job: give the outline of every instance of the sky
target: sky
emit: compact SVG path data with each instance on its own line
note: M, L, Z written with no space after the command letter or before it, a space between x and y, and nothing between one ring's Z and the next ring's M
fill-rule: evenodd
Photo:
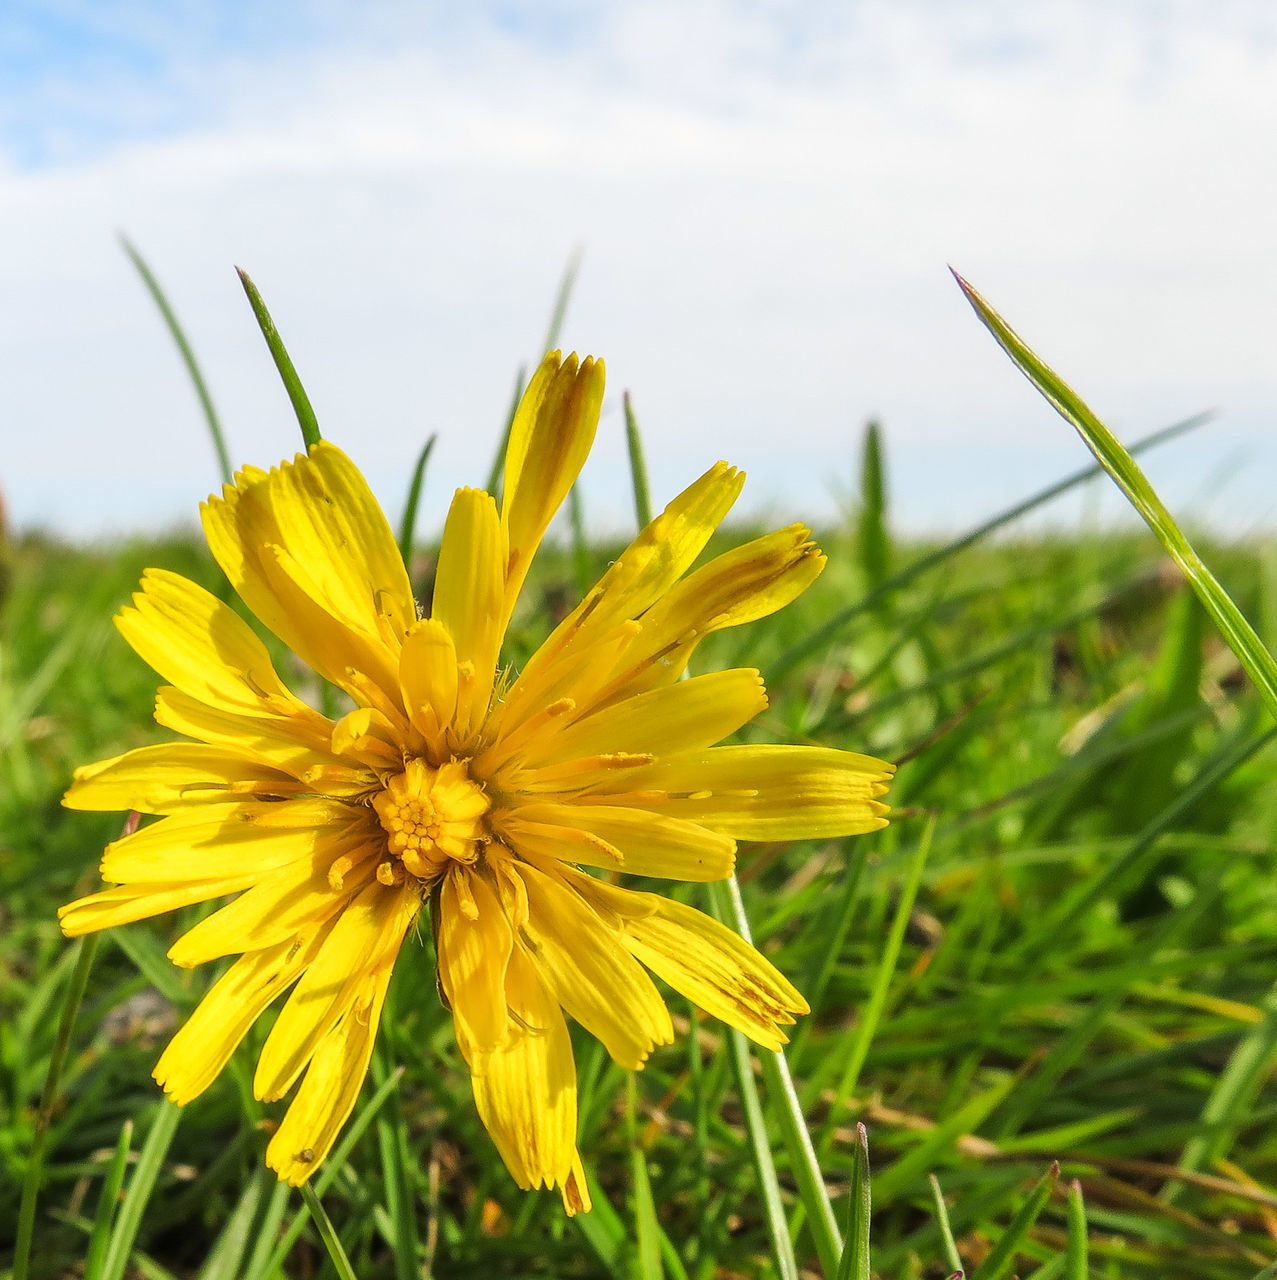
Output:
M1240 534L1277 523L1277 236L1277 22L1267 1L923 0L645 0L504 2L91 0L7 0L0 8L0 485L13 525L83 539L187 524L219 478L196 399L164 327L116 239L124 231L152 264L200 356L236 462L268 466L297 451L301 438L232 268L245 267L266 297L328 437L356 458L394 519L422 441L437 432L420 526L437 530L453 487L484 482L519 368L537 360L564 264L583 254L561 342L607 359L609 383L597 450L581 482L593 527L623 530L630 520L620 393L631 391L659 506L721 456L747 470L746 511L829 521L853 499L865 421L883 424L893 521L907 532L959 531L1086 462L1083 446L1013 369L965 305L946 268L958 268L1126 440L1207 408L1212 423L1149 460L1150 474L1176 509ZM1123 508L1098 488L1060 518L1105 519Z

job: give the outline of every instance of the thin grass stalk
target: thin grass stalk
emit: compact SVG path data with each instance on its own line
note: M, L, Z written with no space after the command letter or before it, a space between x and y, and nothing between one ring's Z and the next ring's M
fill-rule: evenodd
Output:
M652 522L653 515L648 474L638 423L632 407L630 391L623 392L623 405L632 488L637 524L640 531Z
M132 262L159 311L178 349L196 393L217 458L223 482L229 485L233 480L233 470L223 431L208 388L191 346L163 290L148 264L127 236L120 232L119 239L122 247Z
M562 327L583 259L584 247L578 243L570 252L555 299L542 348L542 353L552 351L558 347Z
M254 1226L265 1192L265 1179L259 1176L249 1180L241 1192L239 1199L226 1222L198 1275L198 1280L235 1280L242 1275L241 1267L250 1241L256 1237ZM86 1270L86 1277L92 1276L93 1272Z
M578 485L574 484L568 495L569 516L572 533L573 563L577 592L582 599L589 593L593 577L590 550L585 525L583 505Z
M1191 586L1255 686L1271 715L1277 720L1277 663L1264 645L1259 636L1185 536L1129 452L1071 388L1032 351L989 304L956 272L955 278L981 321L1013 362L1042 395L1076 431L1187 578Z
M972 1280L1002 1280L1012 1268L1019 1247L1046 1205L1059 1178L1059 1164L1055 1162L1036 1184L1030 1196L1014 1217L974 1276Z
M1066 1280L1088 1280L1088 1235L1085 1208L1080 1182L1074 1178L1069 1185L1067 1201L1067 1229Z
M778 1274L782 1280L799 1280L799 1273L792 1241L790 1237L778 1178L766 1131L766 1124L753 1074L749 1042L741 1032L732 1028L726 1033L732 1062L761 1193Z
M799 1099L783 1053L760 1051L763 1074L798 1185L799 1194L822 1267L827 1274L835 1274L843 1249L843 1243ZM733 926L748 943L753 941L737 878L734 874L726 880L710 884L711 907L720 920ZM771 1160L761 1109L758 1116L759 1132L751 1135L755 1144L767 1150L769 1165ZM783 1215L780 1220L785 1240L793 1248Z
M637 1277L641 1280L663 1280L659 1240L661 1234L654 1205L646 1158L639 1136L636 1072L626 1072L626 1124L631 1160L631 1185L637 1246Z
M959 1253L950 1223L947 1207L939 1181L934 1173L929 1173L928 1178L937 1224L940 1230L946 1263L954 1272L962 1272L963 1263Z
M856 1126L856 1138L853 1144L853 1162L848 1214L847 1242L837 1272L837 1280L871 1280L870 1229L872 1203L869 1155L866 1126L858 1122Z
M328 1255L337 1273L341 1280L358 1280L335 1230L317 1194L311 1184L307 1182L302 1184L300 1189L303 1198L318 1229Z
M413 1188L408 1172L407 1137L399 1105L399 1092L397 1086L388 1093L386 1103L376 1122L377 1140L382 1170L386 1212L392 1229L396 1280L418 1280L420 1272L417 1262L419 1243ZM373 1078L379 1086L392 1077L397 1084L405 1072L402 1066L396 1069L390 1066L388 1052L380 1042L374 1049Z
M417 458L407 496L398 539L398 545L406 567L411 573L411 559L417 516L423 488L425 469L437 439L437 434L432 434L425 443Z
M1252 1104L1270 1069L1277 1046L1277 986L1273 986L1262 1003L1262 1018L1239 1042L1208 1096L1201 1114L1201 1130L1188 1141L1177 1164L1184 1169L1196 1172L1223 1154L1238 1128L1249 1121ZM1161 1198L1170 1203L1182 1188L1182 1183L1171 1182L1164 1188Z
M132 1118L124 1121L110 1165L103 1179L94 1223L85 1257L84 1274L87 1278L99 1276L104 1261L128 1163L134 1128Z
M516 413L527 382L527 366L520 366L516 372L511 400L506 415L504 427L489 469L485 490L500 501L501 495L505 459Z
M864 596L833 615L823 624L779 656L770 666L771 678L779 680L807 657L832 641L856 617L876 609L886 597L1022 516L1103 473L1104 469L1099 463L1081 469L1004 510L961 537L916 560ZM1200 413L1150 433L1131 446L1131 454L1138 454L1201 426L1211 419L1211 413Z
M851 856L843 871L841 894L837 905L832 914L834 923L831 931L822 931L817 935L823 940L819 966L815 975L803 984L803 992L812 1008L818 1007L833 975L855 917L855 911L861 877L868 858L869 847L865 842L850 838ZM794 1037L790 1051L798 1061L806 1048L813 1023L807 1020L802 1023ZM814 922L819 925L823 917Z
M77 942L79 950L66 995L37 1112L31 1149L24 1178L16 1228L12 1280L26 1280L28 1275L37 1201L43 1176L45 1152L53 1108L70 1044L73 1028L96 953L98 937L91 934Z
M116 1218L101 1273L95 1280L123 1280L140 1225L182 1114L179 1108L165 1097L156 1104L154 1119L140 1152L138 1161Z
M921 882L923 871L931 846L937 820L933 812L928 819L907 869L897 908L875 975L869 998L860 1016L846 1062L832 1101L826 1131L831 1140L848 1098L854 1091L882 1015L910 916Z
M320 442L321 436L316 416L277 328L255 284L243 269L235 267L274 362L283 382L302 434L305 446L308 451Z
M872 419L866 427L861 466L861 502L858 517L857 553L869 588L876 587L888 578L891 558L890 538L887 526L885 475L880 425Z

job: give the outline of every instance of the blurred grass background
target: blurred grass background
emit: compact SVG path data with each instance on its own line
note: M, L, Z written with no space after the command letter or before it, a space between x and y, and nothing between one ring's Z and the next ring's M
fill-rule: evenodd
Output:
M1277 1259L1277 1104L1264 1090L1277 1063L1277 899L1272 892L1273 754L1268 722L1235 660L1151 537L1102 529L1018 537L1013 526L951 553L894 539L887 513L881 435L866 434L859 500L841 525L818 532L831 563L813 588L779 615L708 639L694 667L759 666L772 702L747 737L829 744L900 760L893 826L869 838L741 850L740 879L756 939L812 1002L787 1054L837 1214L846 1219L857 1160L856 1122L866 1125L873 1168L872 1268L879 1277L1004 1276L1246 1278ZM596 1188L594 1214L564 1219L556 1194L519 1192L480 1127L426 946L407 945L398 965L372 1077L343 1143L316 1181L357 1275L767 1277L775 1267L722 1027L670 996L681 1035L633 1083L588 1036L575 1037L581 1083L581 1147ZM164 1040L216 974L173 970L163 952L193 914L113 931L97 951L50 1125L31 1274L222 1278L329 1275L333 1267L297 1199L260 1165L275 1107L252 1101L250 1083L261 1027L205 1096L178 1115L148 1077ZM56 906L97 886L96 861L122 817L63 812L58 801L75 765L162 738L149 718L156 680L109 624L147 566L172 568L231 598L195 535L107 548L73 547L31 535L8 544L0 653L0 1250L8 1251L41 1095L76 954L56 929ZM582 538L540 557L506 655L519 664L619 549ZM1213 546L1211 563L1271 649L1277 641L1277 560L1270 545ZM778 1136L774 1144L802 1274L822 1275ZM429 598L434 548L420 545L411 559L419 597ZM276 659L306 694L305 675L274 645ZM710 553L755 531L736 527ZM702 888L674 892L704 908Z

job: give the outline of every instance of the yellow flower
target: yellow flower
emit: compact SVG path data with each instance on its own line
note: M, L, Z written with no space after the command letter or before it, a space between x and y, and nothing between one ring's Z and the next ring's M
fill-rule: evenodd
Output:
M430 615L422 618L388 523L354 464L327 442L269 473L250 467L202 510L209 547L256 618L355 705L335 723L301 701L282 684L260 639L231 608L181 576L151 569L116 625L161 677L156 721L194 741L145 747L79 770L64 802L77 809L135 809L161 818L106 848L100 872L113 886L61 909L63 931L75 936L237 893L178 940L168 955L184 967L238 954L161 1056L154 1075L177 1104L206 1089L267 1005L292 988L264 1044L253 1084L259 1099L279 1099L306 1073L266 1152L280 1178L300 1185L322 1161L357 1100L396 955L426 902L431 906L439 975L482 1118L518 1185L559 1187L568 1213L590 1207L576 1142L576 1082L565 1011L598 1037L618 1064L638 1069L673 1028L649 971L761 1045L776 1049L806 1002L765 958L714 919L663 896L624 889L577 869L581 866L692 882L729 876L737 841L833 837L881 828L890 765L866 756L809 746L717 746L767 705L759 672L742 668L681 679L697 643L710 632L765 616L795 598L819 574L824 558L798 525L760 538L688 572L738 494L744 477L722 463L710 469L648 526L518 673L498 667L503 637L533 555L591 448L602 396L603 365L549 355L521 401L508 445L502 507L480 490L458 490L445 524Z

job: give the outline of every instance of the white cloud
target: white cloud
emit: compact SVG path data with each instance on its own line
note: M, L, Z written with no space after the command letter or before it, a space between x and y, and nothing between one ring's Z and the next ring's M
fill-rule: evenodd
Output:
M661 497L722 455L751 469L754 499L822 515L833 481L848 485L864 417L884 418L899 516L912 525L965 523L1083 461L1081 451L1000 356L966 309L943 268L952 259L1117 427L1132 435L1209 404L1226 411L1214 437L1179 448L1192 475L1207 471L1225 446L1252 439L1259 458L1277 403L1271 348L1277 261L1269 226L1277 195L1277 54L1260 5L1107 8L1092 3L816 6L660 2L517 9L512 17L375 4L358 30L326 8L297 50L187 55L170 29L167 78L137 85L139 102L174 94L205 123L165 136L123 138L70 165L0 171L0 225L12 250L0 262L0 361L6 369L4 474L14 516L77 532L185 517L214 478L195 403L168 342L112 236L125 226L160 274L204 361L237 458L268 464L294 449L298 438L229 264L246 265L265 292L330 435L364 462L393 508L422 435L442 432L430 495L482 479L505 408L515 362L532 356L565 258L579 240L587 255L564 341L608 356L612 389L633 388ZM587 491L627 516L616 413ZM1247 513L1270 518L1266 487L1252 486Z

